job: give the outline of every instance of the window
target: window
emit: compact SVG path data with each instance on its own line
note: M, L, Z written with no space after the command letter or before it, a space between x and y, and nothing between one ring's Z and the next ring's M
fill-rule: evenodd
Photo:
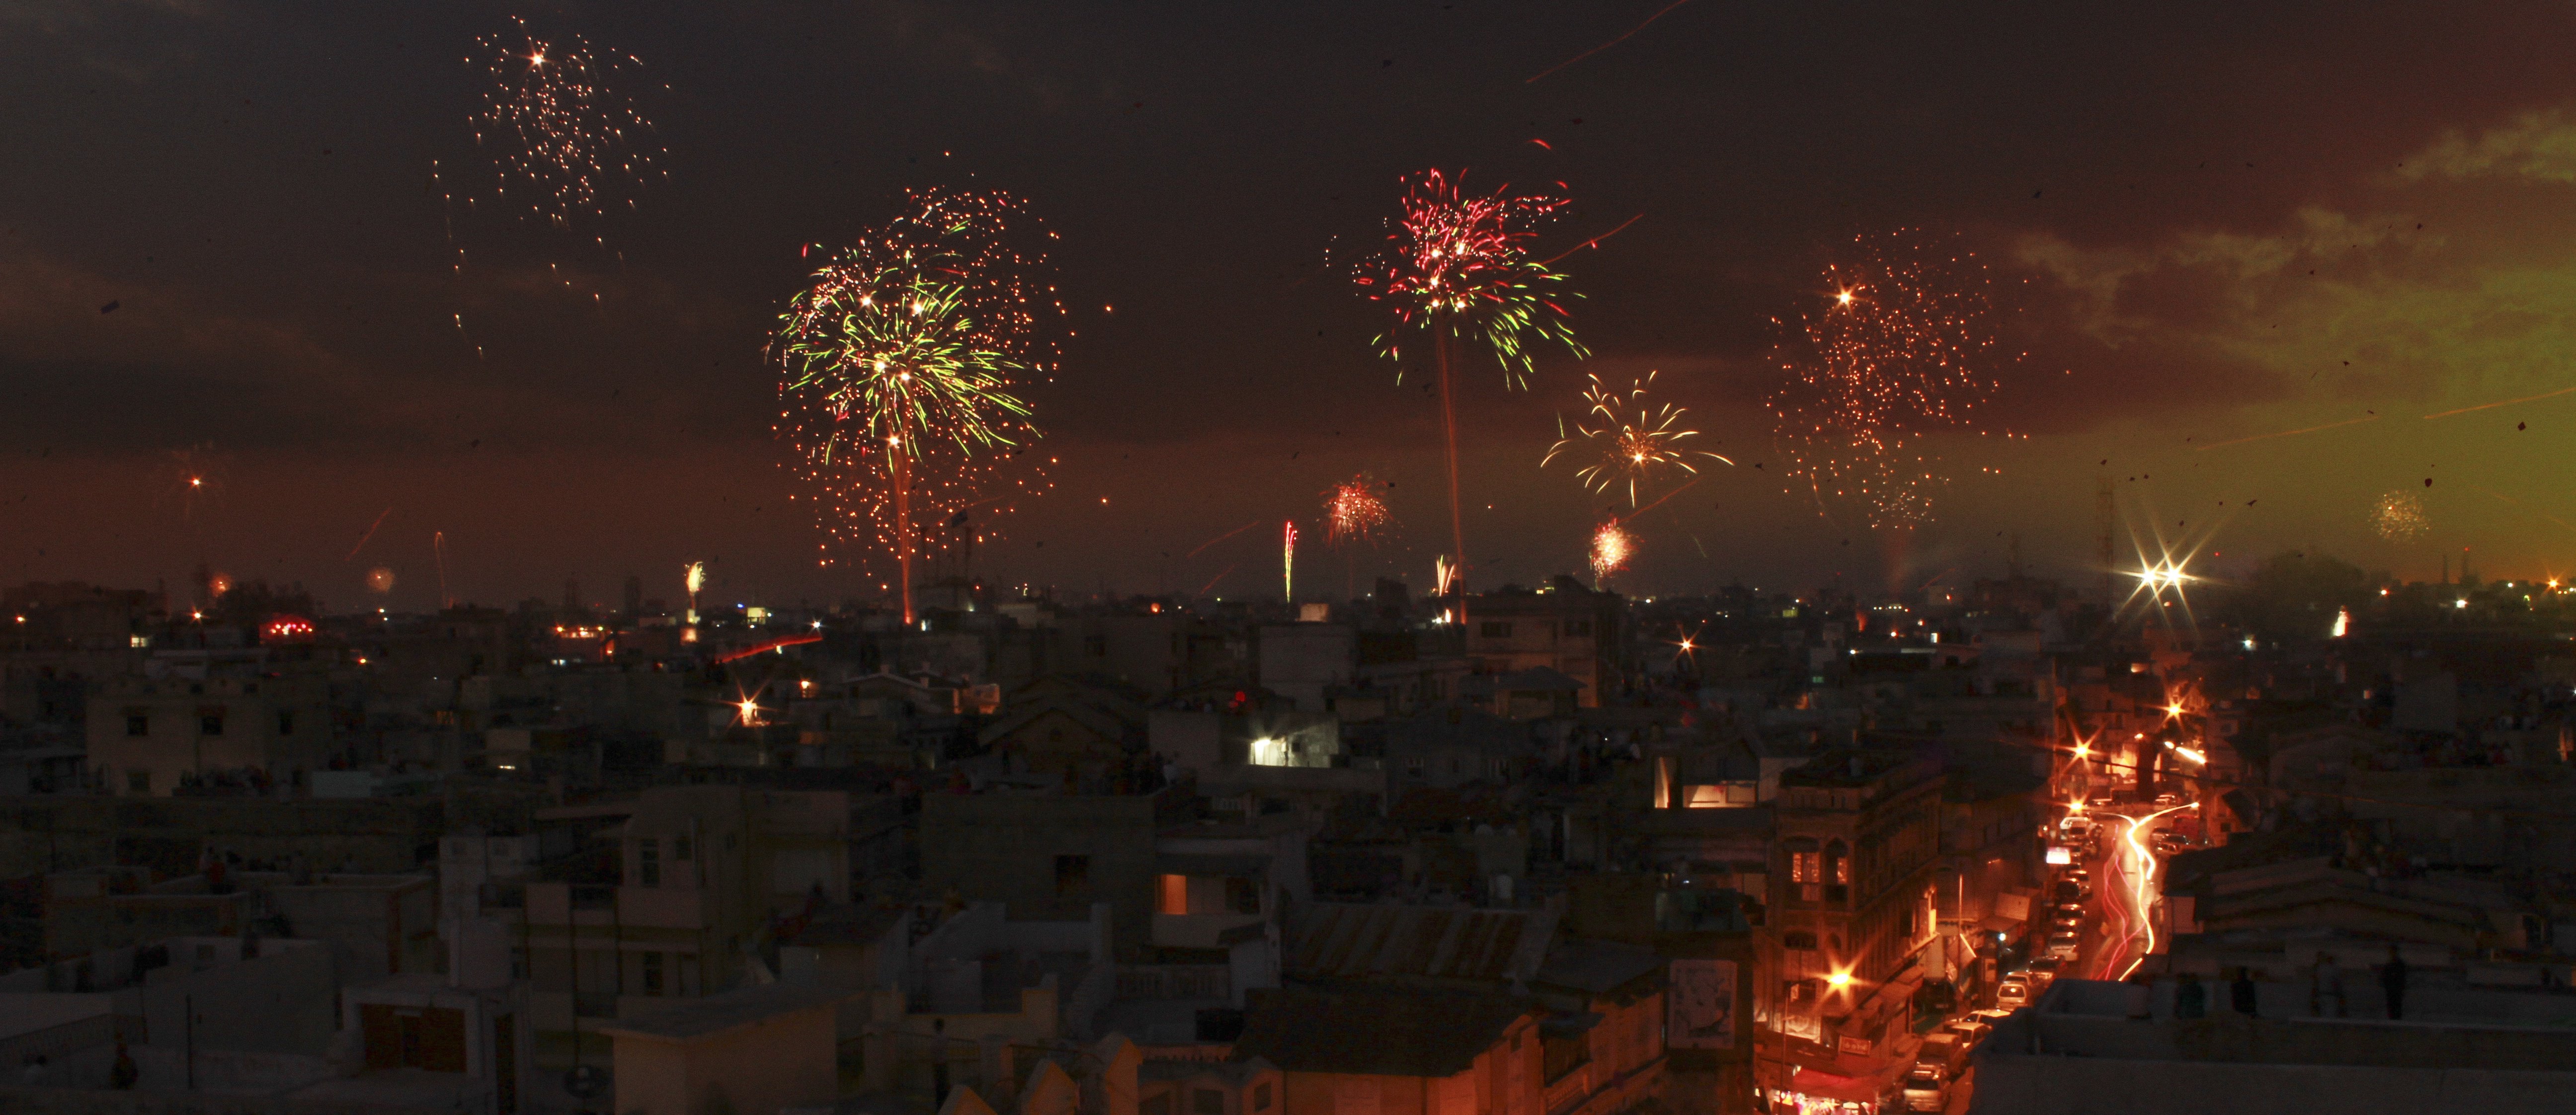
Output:
M1797 886L1797 900L1811 902L1821 900L1821 886L1820 853L1812 851L1800 851L1791 854L1791 882Z
M1512 637L1513 625L1508 621L1486 621L1481 623L1480 630L1482 637L1489 638L1508 638Z
M224 732L224 716L219 712L201 714L200 734L207 736L222 736Z
M1270 1107L1272 1092L1270 1083L1265 1082L1257 1085L1252 1092L1251 1107L1253 1111L1266 1111Z
M127 780L128 791L134 793L149 793L151 788L151 776L148 771L138 770L128 771Z
M1227 910L1237 914L1260 914L1260 887L1255 879L1228 876L1224 881Z
M1425 761L1417 756L1405 761L1407 773L1412 776L1418 777L1422 775L1424 771Z
M1171 1115L1172 1097L1170 1093L1162 1093L1141 1100L1138 1106L1139 1115Z
M1157 913L1168 915L1183 915L1188 913L1187 896L1187 877L1179 874L1165 874L1159 875Z
M293 712L288 710L280 710L277 714L277 733L281 736L291 736L294 731L295 716Z
M659 841L655 838L643 838L638 841L638 861L640 886L655 887L660 885L661 873Z
M1782 940L1784 948L1795 951L1814 951L1817 946L1817 938L1812 932L1792 931L1784 934Z
M1059 855L1054 858L1056 892L1058 899L1086 899L1091 895L1088 879L1089 855Z
M643 992L647 995L658 996L664 994L664 954L660 952L647 952L642 954L641 965Z
M673 851L672 858L676 861L687 861L693 859L693 841L690 837L682 836L673 838Z
M130 737L143 737L148 735L149 727L149 719L147 715L139 714L131 714L126 717L126 735Z
M1224 1093L1218 1089L1198 1088L1192 1090L1192 1115L1224 1115L1225 1110Z
M1587 620L1572 620L1565 623L1563 632L1566 637L1589 637L1591 633L1591 623Z

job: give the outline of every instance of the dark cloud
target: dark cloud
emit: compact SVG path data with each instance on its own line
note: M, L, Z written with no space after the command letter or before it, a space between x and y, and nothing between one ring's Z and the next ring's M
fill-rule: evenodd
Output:
M996 555L1028 577L1118 578L1138 524L1097 511L1151 506L1171 539L1302 511L1335 472L1376 467L1430 499L1437 406L1368 345L1381 322L1348 288L1348 266L1381 236L1397 175L1432 164L1576 197L1548 250L1637 222L1567 259L1594 372L1617 382L1646 372L1726 451L1761 456L1778 318L1795 320L1836 243L1899 225L1959 232L1994 264L2008 347L2025 353L1988 421L2039 441L1944 446L1962 562L2010 518L2084 519L2096 460L2167 478L2257 467L2251 454L2150 469L2133 459L2207 438L2320 424L2335 407L2390 411L2521 393L2565 350L2555 308L2576 291L2567 53L2569 14L2550 4L2350 5L1687 7L1536 85L1523 80L1635 25L1635 14L1556 4L1264 6L873 3L604 6L531 13L539 35L571 31L644 60L633 96L656 121L672 176L636 191L636 209L553 229L467 205L453 186L478 165L471 42L513 14L491 3L424 8L4 1L0 13L16 175L0 177L0 368L14 389L10 434L134 461L211 438L256 455L335 452L389 471L445 469L447 446L621 463L573 474L646 489L701 482L779 502L763 341L778 306L811 266L800 245L839 243L894 211L906 185L1004 186L1051 221L1073 329L1060 382L1034 387L1065 497L1029 511L1048 560ZM1507 393L1490 367L1461 369L1460 412L1515 569L1578 556L1588 499L1534 465L1587 369L1550 359L1530 393ZM1821 521L1747 467L1706 479L1709 510L1655 525L1639 577L1685 583L1797 563ZM545 517L502 482L487 490L491 523L540 530ZM688 532L641 509L608 534L646 547ZM2343 496L2318 489L2318 523L2341 522ZM1165 498L1175 468L1192 472L1189 498ZM782 526L768 545L811 545Z

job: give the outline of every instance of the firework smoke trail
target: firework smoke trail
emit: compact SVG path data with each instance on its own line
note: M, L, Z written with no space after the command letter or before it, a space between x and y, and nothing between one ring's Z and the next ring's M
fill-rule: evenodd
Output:
M1602 492L1624 479L1632 508L1638 507L1638 487L1668 468L1697 475L1689 460L1695 457L1717 460L1732 465L1732 461L1715 453L1683 448L1680 443L1699 435L1694 431L1678 427L1685 409L1667 403L1656 409L1645 400L1656 373L1635 381L1624 400L1606 388L1597 375L1588 376L1589 384L1583 396L1589 408L1572 435L1565 435L1563 419L1559 419L1560 437L1541 461L1542 468L1570 450L1588 446L1596 458L1577 473L1589 491Z
M1595 577L1596 589L1600 588L1608 578L1625 569L1634 555L1634 539L1617 520L1611 520L1597 527L1592 540L1590 561Z
M1931 432L1976 429L1977 411L1996 390L1995 369L2018 357L1997 352L1987 269L1955 239L1901 229L1887 235L1854 237L1847 262L1829 264L1822 278L1828 301L1775 349L1775 360L1787 380L1767 401L1777 423L1777 441L1793 475L1805 479L1821 510L1828 495L1864 503L1873 526L1904 529L1930 518L1931 490L1947 480L1916 444Z
M793 299L771 344L782 365L780 433L795 449L792 467L809 490L832 542L869 541L895 558L904 622L912 622L911 564L925 547L919 522L945 521L967 507L1035 494L1046 487L1030 448L1040 435L1017 383L1054 374L1052 335L1041 328L1043 311L1062 317L1063 307L1042 279L1043 251L1015 246L1014 225L1031 221L1022 202L1004 193L915 191L905 214L862 237L813 274L811 286ZM1003 462L1022 461L1010 491L995 492ZM954 540L936 533L927 547L946 548Z
M1260 520L1256 520L1204 542L1184 555L1184 559L1194 557L1208 548L1235 536L1260 524Z
M1378 256L1353 276L1364 297L1387 304L1395 315L1395 325L1375 340L1382 354L1402 367L1402 336L1413 330L1430 334L1439 383L1453 542L1462 564L1465 560L1451 346L1458 338L1472 338L1496 359L1508 388L1524 386L1534 364L1533 343L1553 340L1579 358L1588 355L1573 334L1563 302L1577 295L1565 288L1565 276L1532 258L1528 249L1540 226L1567 204L1563 198L1512 194L1507 186L1486 195L1467 195L1456 181L1435 168L1405 179L1401 211Z
M343 561L354 561L354 559L376 532L393 508L390 504L386 510L378 515Z
M2385 493L2374 502L2371 517L2373 528L2382 538L2392 541L2407 541L2421 536L2429 531L2431 524L2422 499L2418 494L2400 489Z
M2199 446L2195 448L2195 452L2275 438L2292 436L2376 421L2379 416L2369 416L2310 427L2246 436ZM2427 418L2442 417L2433 414Z
M631 210L637 203L630 191L652 172L663 151L653 137L653 126L629 100L608 85L608 79L627 66L642 67L633 55L597 57L577 34L555 43L534 36L523 19L515 19L513 32L479 37L476 42L489 80L482 111L474 118L476 144L490 146L496 172L494 201L511 205L511 186L521 187L516 204L562 228L577 214L597 214L620 200Z
M2476 405L2425 415L2427 421L2456 415L2556 397L2576 392L2576 385L2534 395Z
M451 605L451 599L447 586L447 579L444 561L444 531L433 531L433 545L439 585L440 606L443 610Z

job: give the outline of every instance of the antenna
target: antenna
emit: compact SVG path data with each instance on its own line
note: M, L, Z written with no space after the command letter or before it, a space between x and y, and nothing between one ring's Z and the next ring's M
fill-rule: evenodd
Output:
M2097 557L2102 573L2102 604L2107 609L2113 606L2114 579L2113 570L2115 503L2114 488L2107 476L2098 476L2097 481Z

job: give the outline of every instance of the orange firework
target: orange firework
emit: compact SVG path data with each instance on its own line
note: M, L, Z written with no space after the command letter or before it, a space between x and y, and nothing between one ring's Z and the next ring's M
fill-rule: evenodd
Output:
M1932 490L1947 482L1937 462L1919 443L1932 432L1975 428L1976 411L1995 391L1995 370L2011 358L1996 351L1987 269L1954 239L1901 230L1881 236L1855 237L1850 261L1828 265L1824 275L1825 304L1775 349L1775 360L1788 379L1768 400L1792 474L1806 479L1821 508L1826 496L1859 500L1874 526L1906 527L1929 519Z
M1577 473L1590 491L1605 491L1613 484L1625 480L1632 508L1638 504L1639 485L1670 469L1696 475L1691 459L1705 457L1732 465L1733 461L1712 452L1684 448L1681 443L1699 434L1680 427L1684 409L1670 404L1651 406L1645 398L1656 374L1650 371L1647 377L1635 381L1624 399L1606 388L1597 375L1591 375L1583 397L1589 409L1568 436L1560 419L1560 438L1542 460L1542 468L1567 451L1588 445L1598 457Z
M1596 580L1596 587L1612 576L1626 569L1633 555L1635 539L1615 519L1600 525L1594 533L1591 552L1591 564Z
M479 38L489 80L484 109L475 120L475 141L491 146L498 175L493 201L519 205L561 227L577 213L597 213L617 202L633 209L632 186L649 175L662 152L649 121L607 81L618 70L642 64L631 55L596 56L577 34L557 43L535 37L524 20L514 19L515 41L498 34Z
M1324 492L1328 544L1338 546L1348 542L1367 543L1373 541L1373 535L1392 525L1391 513L1376 492L1377 483L1368 473L1362 473Z

